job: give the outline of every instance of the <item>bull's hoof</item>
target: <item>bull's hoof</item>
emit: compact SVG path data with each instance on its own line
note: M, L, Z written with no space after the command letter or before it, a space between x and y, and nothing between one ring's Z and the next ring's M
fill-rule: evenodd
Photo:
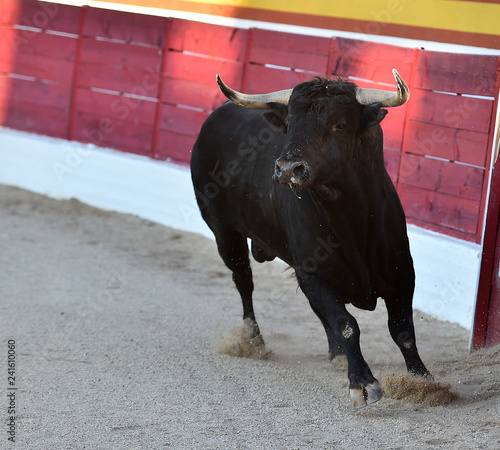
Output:
M265 345L263 337L259 333L259 335L252 337L249 340L250 345L257 349L260 349L261 351L265 351Z
M383 396L383 390L381 386L378 381L374 381L374 382L366 385L361 388L350 388L350 395L354 408L360 408L376 402L380 400Z
M244 326L248 333L248 337L249 341L252 345L256 347L260 347L264 348L265 346L264 340L260 332L257 322L249 318L243 320Z

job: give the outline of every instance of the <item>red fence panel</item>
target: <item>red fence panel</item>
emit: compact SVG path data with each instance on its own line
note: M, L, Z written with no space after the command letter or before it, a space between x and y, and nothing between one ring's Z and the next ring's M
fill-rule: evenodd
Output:
M28 40L37 35L40 31L49 31L74 34L78 34L78 22L79 8L71 6L54 3L48 3L32 0L0 0L0 24L19 25L24 27L24 38Z
M252 28L249 32L247 57L245 63L245 70L243 86L243 90L251 94L291 88L301 82L310 80L315 76L326 76L328 69L331 39L327 38L299 35Z
M415 121L408 121L405 131L405 139L407 148L411 154L423 155L428 155L444 159L482 167L486 167L486 151L488 143L488 135L484 133L479 133L472 131L442 126L437 126L433 124Z
M30 39L26 39L23 30L0 24L0 46L4 47L13 46L15 50L15 58L8 52L1 52L0 57L0 72L25 76L70 85L73 73L76 42L75 38L44 33L38 33Z
M0 75L0 117L2 125L11 128L61 138L67 138L67 118L71 91L70 87L46 83L36 80L25 80Z
M169 24L167 39L167 46L162 71L162 81L159 108L159 118L154 147L154 157L158 159L170 159L185 163L189 163L191 150L203 122L214 109L225 101L215 82L215 76L218 72L227 83L239 90L243 74L243 63L246 52L247 30L200 23L176 19L172 19Z
M498 57L487 55L465 55L449 54L441 52L420 51L418 54L417 70L415 72L415 77L412 81L412 87L420 89L443 91L464 94L486 96L494 97L495 93L496 79L496 72Z
M165 23L167 19L160 17L96 8L87 8L83 33L84 37L116 41L128 44L137 44L145 46L149 46L160 49L164 47L165 29Z
M279 66L291 70L300 70L323 76L327 73L329 54L332 39L312 36L307 36L261 29L250 29L250 40L251 44L248 55L248 62L254 64Z
M480 242L482 205L485 201L489 160L489 136L493 112L496 79L497 57L419 51L412 78L411 99L409 103L402 149L403 155L398 186L407 215L411 222L459 237Z
M103 41L92 39L82 39L78 77L78 86L82 86L109 90L147 97L158 98L159 84L156 76L161 59L158 48L150 47L145 47L120 43Z
M0 117L4 117L3 125L22 130L68 139L68 113L70 108L71 86L74 70L77 39L76 33L80 8L51 4L27 0L1 0L0 10Z
M413 63L414 49L385 44L342 38L335 38L335 43L332 57L331 70L332 75L372 81L389 85L394 85L394 80L391 70L395 67L404 80L409 80Z
M465 199L458 200L454 197L429 190L422 189L406 185L401 185L398 192L404 207L406 215L410 222L422 224L427 228L431 228L430 224L436 225L435 229L447 234L458 235L458 233L467 234L473 236L477 229L479 209L479 203L477 202Z
M133 98L85 89L77 89L75 100L76 107L74 113L72 134L74 139L82 142L86 142L105 147L119 149L127 152L145 155L151 155L152 143L155 119L156 103L151 101Z
M150 16L144 16L114 11L86 8L83 21L75 86L71 126L71 135L73 139L144 155L152 156L152 150L160 82L160 72L167 19Z

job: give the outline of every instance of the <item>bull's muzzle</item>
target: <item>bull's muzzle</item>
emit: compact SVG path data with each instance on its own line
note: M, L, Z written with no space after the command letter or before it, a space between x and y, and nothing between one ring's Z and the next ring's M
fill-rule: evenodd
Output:
M294 189L305 188L310 185L311 177L311 170L308 164L304 161L283 161L278 159L275 163L275 170L274 177L280 184L287 185Z

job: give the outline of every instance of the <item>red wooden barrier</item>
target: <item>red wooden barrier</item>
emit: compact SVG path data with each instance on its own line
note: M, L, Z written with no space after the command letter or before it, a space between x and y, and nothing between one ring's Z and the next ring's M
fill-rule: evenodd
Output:
M247 30L173 19L168 23L167 44L162 70L159 120L157 129L153 156L158 159L171 159L188 163L191 150L202 124L212 110L225 101L215 82L215 75L220 72L227 82L240 89L243 72L243 62L246 49Z
M84 142L187 164L193 144L205 117L225 100L215 84L215 74L219 72L226 82L237 89L252 93L288 88L316 76L339 76L350 79L362 87L396 89L390 69L396 68L411 87L411 100L406 106L390 110L383 123L385 160L388 170L397 187L410 222L471 241L480 242L488 176L494 105L498 96L497 57L491 56L446 54L341 38L325 38L254 29L249 30L85 7L79 8L27 0L0 0L0 125Z
M326 76L328 69L329 47L332 40L325 38L310 36L304 36L286 33L281 33L267 30L249 29L248 49L244 74L243 91L250 93L268 92L281 89L292 88L299 83L308 80L316 76Z
M482 225L482 206L485 201L489 155L488 138L492 124L493 108L496 85L496 75L497 57L438 53L419 50L411 79L412 99L409 103L402 149L403 155L399 176L398 190L410 221L455 236L479 242Z
M0 0L0 111L1 125L62 138L68 138L69 113L71 94L71 84L75 62L79 8L59 5L43 4L31 1Z
M141 16L112 11L84 8L82 12L78 68L75 80L75 95L73 107L71 137L77 140L115 148L144 155L151 156L159 91L159 69L161 65L167 19L150 16Z

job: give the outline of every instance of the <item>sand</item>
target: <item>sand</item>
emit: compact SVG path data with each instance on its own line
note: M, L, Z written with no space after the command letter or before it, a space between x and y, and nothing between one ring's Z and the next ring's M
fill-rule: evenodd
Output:
M446 405L430 406L412 400L385 397L377 403L358 410L351 407L345 367L328 363L325 333L290 273L281 262L254 264L256 315L270 354L265 359L234 357L218 352L221 339L231 338L233 329L241 323L241 305L229 273L218 256L213 241L130 216L93 209L74 200L58 201L10 187L0 187L0 309L2 319L0 349L1 370L0 385L8 393L8 341L15 341L16 360L15 375L15 444L8 443L8 397L4 394L0 404L5 420L0 436L0 448L53 449L393 449L500 449L500 347L468 353L469 331L415 311L415 323L420 354L437 381L449 387L459 396ZM363 353L375 376L381 380L405 374L403 360L387 330L383 301L373 313L350 309L361 325Z

